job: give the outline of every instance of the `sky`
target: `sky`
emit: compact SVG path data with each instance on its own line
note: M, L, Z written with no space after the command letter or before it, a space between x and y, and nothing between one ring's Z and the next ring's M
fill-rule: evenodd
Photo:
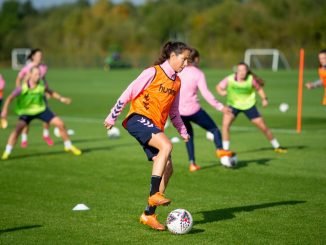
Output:
M76 0L31 0L31 3L32 1L34 7L38 9L47 8L53 6L59 5L65 3L72 3L78 1ZM130 0L135 4L140 4L144 3L145 0ZM122 0L112 0L112 2L117 3L124 1ZM1 7L2 3L6 0L0 0L0 5ZM96 2L96 0L89 0L90 3ZM27 0L18 0L19 2L23 2Z

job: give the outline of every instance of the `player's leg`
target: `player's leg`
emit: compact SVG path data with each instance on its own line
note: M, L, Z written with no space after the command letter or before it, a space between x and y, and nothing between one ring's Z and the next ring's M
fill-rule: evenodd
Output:
M48 108L46 108L46 110L38 115L38 118L47 123L55 126L59 129L60 134L64 142L64 149L65 151L73 153L75 155L80 155L82 154L81 150L74 146L70 140L63 121L58 117Z
M48 123L43 123L43 140L50 146L54 145L54 143L51 137L50 138L50 134L49 130L50 126Z
M170 156L167 162L162 178L159 188L159 191L162 193L164 193L166 189L171 176L172 176L173 172L173 166L171 156Z
M22 132L24 127L26 127L27 124L26 121L19 119L14 130L13 130L8 139L7 144L5 150L2 155L1 159L4 160L8 159L11 153L13 148L16 143L19 136Z
M275 152L282 153L286 153L287 151L287 149L283 147L281 147L278 141L274 136L271 131L268 127L263 118L259 113L256 107L255 106L244 112L246 115L257 128L260 129L267 139L268 139L275 151Z
M140 218L140 222L151 227L152 228L158 230L165 230L165 226L162 224L157 220L157 216L155 213L157 206L155 205L150 205L148 204L145 209L143 214L142 214ZM171 157L169 157L168 161L165 168L163 175L160 182L159 189L159 193L164 193L167 187L169 180L172 175L173 171L173 167ZM154 183L151 184L151 188L150 195L156 194L152 187ZM153 157L154 161L155 161L156 156Z
M21 146L22 148L26 148L28 145L28 139L29 125L26 125L22 131L21 136Z
M223 149L228 150L230 149L230 128L233 122L240 111L235 109L231 107L232 111L232 115L231 113L227 113L223 114L222 127Z
M162 132L158 132L160 133L152 134L152 138L148 141L148 145L158 150L157 155L153 159L152 176L151 185L150 196L148 201L150 205L154 206L167 205L170 203L170 200L164 197L163 193L160 193L159 190L162 178L167 166L169 162L171 152L173 147L171 142L167 136Z
M152 173L150 183L150 192L146 208L140 218L140 222L156 230L165 230L165 226L158 221L155 212L157 206L170 204L170 200L164 197L164 194L160 192L160 187L163 176L166 169L169 157L172 150L172 144L168 138L160 129L155 126L151 120L145 117L135 114L128 118L124 123L124 125L127 130L142 146L147 156L148 160L153 161Z
M200 169L200 166L196 164L195 157L194 137L194 133L193 128L191 124L192 118L192 116L182 116L182 119L189 135L190 137L190 138L186 143L185 142L187 151L189 163L189 170L190 172L194 172Z
M220 157L225 156L232 156L233 153L229 150L225 150L223 149L221 133L219 129L211 117L202 109L196 113L193 117L193 122L195 123L207 131L211 132L214 136L214 141L216 152L216 156L220 158Z
M58 128L63 141L64 141L64 149L65 151L73 153L75 155L80 155L82 154L81 150L74 146L71 141L69 137L64 123L59 117L55 116L48 122L52 125L53 125Z

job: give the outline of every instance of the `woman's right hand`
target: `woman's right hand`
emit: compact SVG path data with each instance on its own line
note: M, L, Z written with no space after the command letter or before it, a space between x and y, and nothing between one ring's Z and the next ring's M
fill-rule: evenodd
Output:
M104 122L104 127L108 130L110 130L113 126L114 125L110 124L105 121Z
M311 82L309 82L305 84L306 88L310 90L311 88L312 90L313 86Z

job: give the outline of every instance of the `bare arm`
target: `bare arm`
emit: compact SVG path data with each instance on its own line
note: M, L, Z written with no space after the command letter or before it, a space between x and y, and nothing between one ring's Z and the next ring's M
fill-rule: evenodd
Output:
M307 89L312 89L320 87L324 86L323 85L323 84L321 80L317 80L313 82L309 82L305 84L305 85Z
M261 86L257 91L257 92L259 95L262 101L263 108L264 106L265 108L268 104L268 100L265 92Z
M51 91L51 93L47 93L51 96L50 97L55 99L65 104L70 104L71 102L71 98L67 97L65 97L54 91Z
M219 85L218 83L216 86L216 90L218 94L222 96L226 96L227 94L227 93L226 89L225 89L220 86Z
M1 114L1 118L6 119L8 111L9 106L11 102L12 102L15 97L13 94L10 94L6 99L3 106Z
M65 104L70 104L71 102L71 98L67 97L65 97L56 92L49 88L47 81L45 80L46 93L51 97L49 98L53 98Z

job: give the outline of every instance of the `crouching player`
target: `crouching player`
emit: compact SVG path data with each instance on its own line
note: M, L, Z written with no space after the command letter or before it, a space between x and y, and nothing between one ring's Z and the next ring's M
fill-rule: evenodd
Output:
M49 89L42 79L40 81L40 72L38 67L31 67L30 74L26 77L26 81L21 86L16 88L6 99L1 113L1 118L6 119L9 106L12 101L16 98L17 102L16 107L16 112L19 116L19 118L15 128L10 135L7 142L6 148L2 156L2 160L8 159L16 142L24 127L30 123L33 119L38 119L51 124L59 128L60 134L64 142L64 150L72 153L75 155L81 155L81 150L72 145L68 135L63 121L58 117L48 108L44 99L45 93L49 94L54 98L64 103L69 103L70 99L61 96L57 93Z

